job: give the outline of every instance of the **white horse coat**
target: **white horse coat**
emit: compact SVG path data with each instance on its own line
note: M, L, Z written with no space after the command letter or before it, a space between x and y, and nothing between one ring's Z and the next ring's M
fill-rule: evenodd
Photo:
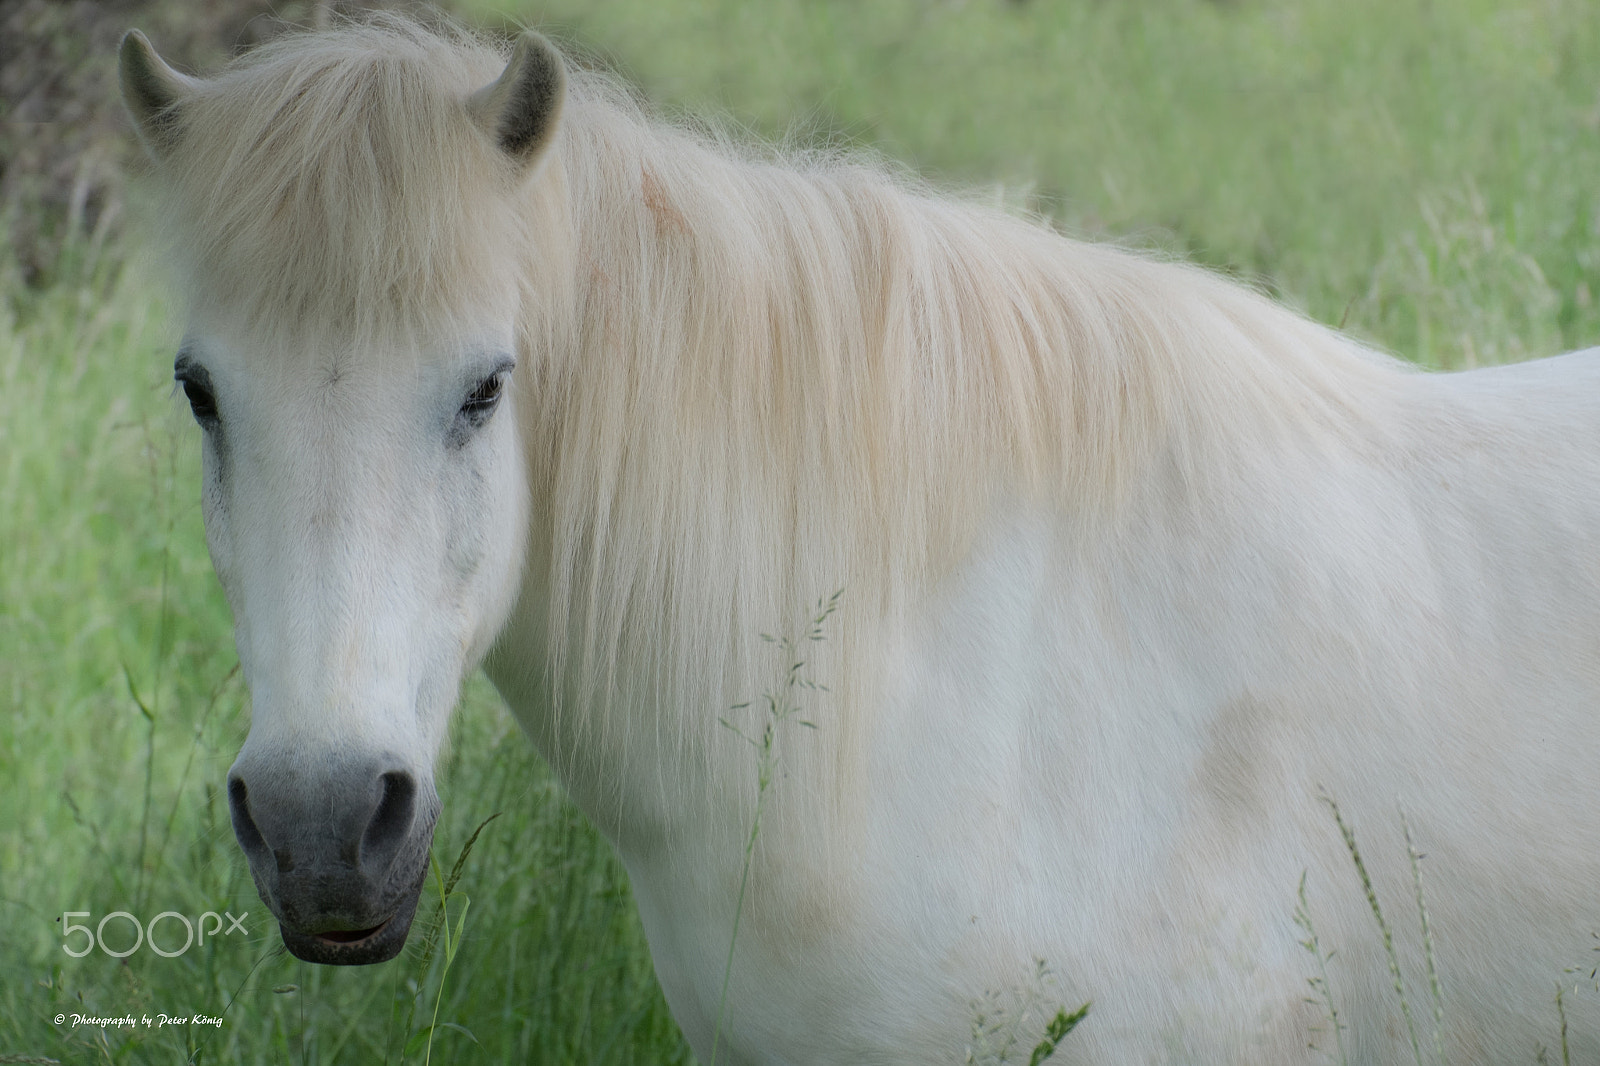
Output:
M1034 224L935 196L868 164L763 158L661 126L600 77L566 73L550 46L528 35L511 61L475 41L384 20L272 45L206 83L179 77L137 38L124 48L124 89L170 195L175 254L195 310L180 374L207 431L207 526L255 699L252 734L232 777L240 838L295 951L324 962L377 959L430 828L431 764L461 676L482 658L509 706L626 863L667 1000L701 1060L756 1063L961 1062L981 1003L1010 1017L1027 1048L1044 1018L1018 1022L1041 958L1055 975L1051 1004L1093 1007L1056 1062L1328 1062L1333 1040L1295 917L1302 874L1351 1062L1411 1061L1411 1047L1376 924L1326 797L1352 826L1391 926L1425 1049L1434 1031L1402 811L1420 858L1443 1005L1442 1042L1451 1063L1528 1061L1561 1037L1553 997L1600 927L1600 354L1450 375L1420 374L1206 273L1066 240ZM349 804L344 841L380 842L363 882L319 898L271 872L270 848L334 855L340 839L295 835L300 791ZM741 905L765 708L790 664L759 633L798 633L814 601L842 587L841 608L806 652L800 713L772 726L775 767ZM1600 1055L1600 995L1566 999L1575 1057Z

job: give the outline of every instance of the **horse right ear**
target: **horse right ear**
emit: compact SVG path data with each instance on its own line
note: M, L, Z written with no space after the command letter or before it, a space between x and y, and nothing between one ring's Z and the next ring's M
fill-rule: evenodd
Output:
M175 146L181 132L179 101L195 86L195 80L178 73L161 59L145 36L139 30L131 30L123 38L119 53L120 82L124 103L133 119L141 140L151 156L159 160L166 157Z
M522 171L527 172L540 157L553 138L565 97L566 79L563 60L553 45L541 35L532 31L524 31L517 39L511 60L499 79L468 97L467 105L472 117Z

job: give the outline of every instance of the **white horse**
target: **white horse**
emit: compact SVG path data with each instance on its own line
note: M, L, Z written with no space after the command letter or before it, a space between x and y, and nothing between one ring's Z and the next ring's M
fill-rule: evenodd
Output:
M122 87L167 199L164 230L191 308L176 371L204 432L204 518L255 710L228 784L237 834L290 950L312 962L378 962L403 945L438 808L430 774L462 676L481 662L534 741L626 863L666 997L697 1055L747 1063L936 1063L963 1057L977 1001L1018 1012L1037 959L1048 960L1060 1005L1094 1004L1057 1059L1084 1063L1324 1061L1332 1038L1294 918L1303 873L1350 1062L1410 1061L1413 1052L1378 930L1325 795L1342 805L1390 918L1423 1048L1434 1031L1401 812L1421 858L1450 1062L1528 1062L1560 1036L1553 996L1568 967L1589 966L1600 909L1600 358L1590 353L1456 375L1423 375L1205 272L1067 240L1040 225L933 194L876 164L759 154L656 122L604 77L573 71L543 38L525 33L509 57L464 33L384 19L269 44L205 81L174 73L136 32L122 44ZM818 597L845 590L803 672L829 687L781 717L760 702L791 665L760 633L801 633ZM1576 1055L1600 1055L1600 996L1574 994L1565 1005ZM759 796L765 809L743 897L744 849ZM771 779L760 791L757 743L769 727Z

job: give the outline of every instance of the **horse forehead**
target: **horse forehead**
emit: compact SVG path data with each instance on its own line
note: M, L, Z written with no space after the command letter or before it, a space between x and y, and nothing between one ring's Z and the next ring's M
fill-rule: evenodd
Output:
M298 354L284 359L258 351L218 350L206 359L224 417L223 435L230 458L276 470L274 481L302 482L356 467L371 474L392 467L424 431L442 400L437 382L448 374L409 359L394 361L351 355Z
M293 406L305 403L392 403L409 396L432 393L452 386L471 364L474 352L493 345L402 338L393 340L303 337L264 346L220 331L197 342L185 342L183 356L195 357L240 389L252 404Z
M264 333L222 299L207 299L203 290L194 302L184 348L208 360L214 358L262 380L311 381L323 384L429 377L457 369L463 364L511 350L514 342L512 323L505 314L439 315L433 322L387 321L376 315L368 328L356 330L297 329L289 308L275 316L274 328Z

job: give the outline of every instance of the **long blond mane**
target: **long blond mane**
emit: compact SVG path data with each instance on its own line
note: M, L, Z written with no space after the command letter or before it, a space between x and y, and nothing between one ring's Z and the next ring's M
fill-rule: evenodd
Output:
M325 33L285 37L204 84L172 169L169 232L198 305L232 307L269 336L365 338L467 327L485 291L521 293L523 362L515 389L535 493L529 587L543 590L548 645L540 663L555 698L601 735L651 731L664 742L711 751L719 714L773 683L757 634L792 627L817 597L845 588L843 628L862 618L890 618L956 566L990 515L1019 500L1042 505L1064 525L1103 536L1161 470L1194 493L1227 482L1230 467L1290 439L1376 445L1369 409L1400 379L1395 364L1238 286L1195 269L1066 239L1037 222L933 192L893 168L862 158L766 152L659 120L605 74L573 71L560 135L539 173L515 190L462 105L466 95L497 77L506 54L471 35L383 16ZM817 664L839 707L869 696L874 681L837 641ZM848 747L852 726L820 708L821 753Z

